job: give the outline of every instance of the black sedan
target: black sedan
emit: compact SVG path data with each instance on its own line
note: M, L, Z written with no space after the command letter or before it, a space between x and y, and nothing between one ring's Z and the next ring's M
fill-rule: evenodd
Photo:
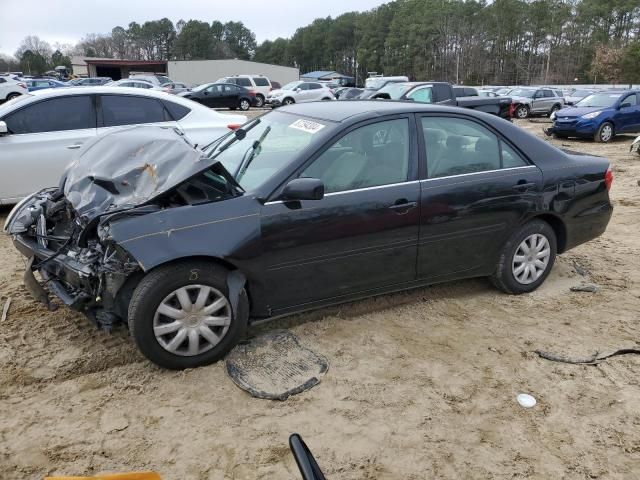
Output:
M257 118L200 150L194 148L176 131L154 127L139 127L102 136L86 144L58 187L38 192L13 209L5 226L18 250L29 259L24 283L37 298L51 306L49 291L105 328L127 323L140 350L156 364L177 370L220 360L245 334L249 322L399 290L470 277L489 277L497 288L513 295L536 290L548 276L557 255L603 234L613 211L608 193L613 179L607 159L564 152L497 117L465 109L403 102L360 101L356 102L321 102L288 106ZM49 293L35 280L32 271L40 271Z
M178 93L179 96L191 99L211 108L228 108L232 110L239 109L243 111L249 110L250 107L258 105L255 92L243 87L234 84L224 83L212 83L198 86L188 91Z

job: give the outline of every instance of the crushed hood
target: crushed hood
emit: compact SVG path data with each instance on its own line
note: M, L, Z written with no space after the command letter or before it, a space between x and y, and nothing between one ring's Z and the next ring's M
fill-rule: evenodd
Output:
M196 148L178 131L172 128L141 126L116 131L99 136L86 143L76 159L68 166L62 178L63 190L66 198L80 216L89 219L111 210L140 205L151 200L217 162L206 157L204 153Z

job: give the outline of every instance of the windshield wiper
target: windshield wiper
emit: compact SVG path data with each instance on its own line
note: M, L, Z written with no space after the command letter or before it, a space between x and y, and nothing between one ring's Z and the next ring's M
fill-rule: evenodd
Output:
M243 159L237 169L233 176L238 181L242 178L251 163L255 157L257 152L261 145L264 140L271 130L271 126L268 126L264 131L258 140L254 141L250 153L247 158L246 161Z
M230 139L228 140L218 148L217 154L209 158L213 159L215 158L237 140L243 140L246 136L249 131L260 123L261 123L261 119L259 118L252 123L244 128L240 128L234 131ZM204 151L213 145L222 141L225 137L224 136L220 138L215 140L201 149Z

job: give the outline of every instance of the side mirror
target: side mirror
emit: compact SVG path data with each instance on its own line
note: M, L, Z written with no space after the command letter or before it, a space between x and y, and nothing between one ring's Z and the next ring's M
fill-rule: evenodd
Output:
M295 92L296 91L298 93L302 91L301 88L296 88Z
M303 480L326 480L314 457L300 435L294 433L289 438L289 445L301 474Z
M324 196L324 192L325 188L323 183L321 180L313 178L298 178L290 181L285 187L281 196L283 200L321 200Z
M7 124L3 121L0 121L0 136L2 135L6 135L9 133Z

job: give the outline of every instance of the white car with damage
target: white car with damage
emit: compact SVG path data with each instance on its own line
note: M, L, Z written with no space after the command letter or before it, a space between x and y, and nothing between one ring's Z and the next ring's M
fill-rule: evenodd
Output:
M219 113L190 100L158 91L135 88L93 87L72 87L61 89L47 89L19 96L0 106L0 163L2 170L0 177L0 204L13 204L35 191L56 186L65 168L87 141L98 135L134 125L149 125L178 128L193 144L204 146L247 121L245 116Z

